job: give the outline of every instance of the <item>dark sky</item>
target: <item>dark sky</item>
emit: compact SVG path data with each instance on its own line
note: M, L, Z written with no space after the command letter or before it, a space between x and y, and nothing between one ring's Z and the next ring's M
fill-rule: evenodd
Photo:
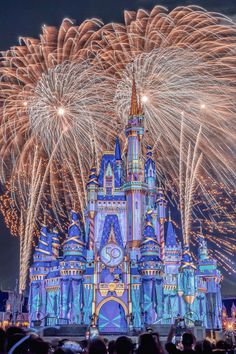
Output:
M0 0L0 50L5 50L11 46L17 44L19 36L26 36L37 37L41 30L42 24L54 25L58 26L64 17L68 17L75 20L79 23L87 18L95 17L103 19L104 22L117 21L122 21L123 17L123 10L134 10L140 8L150 9L155 5L162 5L171 9L177 6L193 4L201 6L211 11L221 12L235 19L236 21L236 0L161 0L157 1L151 0ZM9 235L0 216L0 288L12 288L18 273L19 251L18 240ZM236 294L235 282L232 278L226 278L223 284L223 294Z

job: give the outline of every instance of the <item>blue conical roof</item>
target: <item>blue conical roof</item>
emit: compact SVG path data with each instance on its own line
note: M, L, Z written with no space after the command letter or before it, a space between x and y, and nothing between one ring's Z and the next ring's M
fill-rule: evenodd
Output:
M90 170L89 180L88 181L87 186L94 184L92 185L98 185L98 178L96 172L96 167L94 166L92 166Z
M185 268L187 267L196 269L196 267L193 262L192 256L188 246L184 246L183 253L182 263L181 268Z
M166 247L176 247L177 245L177 239L176 235L171 218L169 217L168 223L167 225L166 242L165 241Z
M52 255L55 255L53 256L57 257L59 252L60 244L59 234L57 228L53 228L53 232L49 233L48 235L50 247Z
M64 242L64 248L63 246L64 254L64 258L67 257L71 258L78 256L82 256L83 254L85 244L84 242L81 225L78 216L76 212L72 210L71 213L71 221L68 230L68 234L65 241Z
M121 151L119 138L117 136L115 144L115 159L118 160L122 160L121 155Z
M43 225L41 229L40 236L39 238L38 245L35 249L35 251L34 255L40 255L51 256L50 244L49 243L48 237L48 233L46 225Z
M161 261L159 257L159 247L152 222L152 213L153 212L149 211L146 214L146 222L143 234L143 237L140 250L141 252L141 261L148 260L150 260Z
M205 239L203 234L199 234L198 237L200 246L199 247L199 259L200 261L204 261L209 259L207 244L206 240Z

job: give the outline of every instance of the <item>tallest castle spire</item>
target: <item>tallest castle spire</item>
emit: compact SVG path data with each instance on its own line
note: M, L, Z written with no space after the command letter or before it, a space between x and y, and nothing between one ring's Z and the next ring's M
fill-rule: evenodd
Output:
M132 86L131 102L130 111L130 115L132 116L142 114L142 110L140 100L137 93L137 90L135 78L135 71L133 71Z
M135 74L133 71L132 87L131 104L130 111L130 115L138 115L139 111L139 107L138 103L137 92L135 78Z

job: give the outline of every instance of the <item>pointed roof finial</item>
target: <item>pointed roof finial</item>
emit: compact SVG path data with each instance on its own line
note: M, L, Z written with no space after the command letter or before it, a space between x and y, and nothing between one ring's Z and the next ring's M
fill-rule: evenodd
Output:
M203 235L202 222L203 221L199 219L199 231L201 235Z
M46 226L47 222L47 210L45 206L44 212L43 225L44 226Z
M95 143L93 138L92 141L92 159L91 168L96 168L96 158Z
M168 212L168 220L171 221L171 209L169 207Z
M122 160L121 155L121 151L119 139L120 138L116 137L115 148L115 157L117 161Z
M135 72L133 67L133 71L132 86L132 91L131 100L130 115L138 115L139 113L139 107L137 95L137 92L135 78Z

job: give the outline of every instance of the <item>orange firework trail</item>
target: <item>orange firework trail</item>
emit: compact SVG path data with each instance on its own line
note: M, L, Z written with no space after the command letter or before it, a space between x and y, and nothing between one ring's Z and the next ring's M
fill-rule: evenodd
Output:
M198 148L202 158L199 174L222 184L224 188L235 188L235 154L234 139L235 135L236 69L235 53L236 37L236 27L230 19L220 14L210 13L196 6L179 7L170 12L161 6L155 6L152 11L124 12L124 24L112 23L105 25L97 19L88 20L77 26L66 18L59 28L44 26L39 39L21 38L20 45L2 53L0 91L1 106L0 111L0 152L1 156L0 169L1 180L6 189L2 197L1 208L11 229L15 234L17 229L14 225L21 225L21 271L20 288L24 290L33 235L44 214L44 209L48 209L47 218L49 225L55 219L59 227L63 230L68 208L73 207L83 211L86 204L86 180L94 149L98 162L103 148L109 148L126 123L129 101L132 73L134 69L137 85L144 106L147 142L158 148L158 169L168 185L179 186L179 166L181 118L184 113L186 139L194 144L201 125L201 138ZM209 198L203 180L199 178L199 187L205 197Z

